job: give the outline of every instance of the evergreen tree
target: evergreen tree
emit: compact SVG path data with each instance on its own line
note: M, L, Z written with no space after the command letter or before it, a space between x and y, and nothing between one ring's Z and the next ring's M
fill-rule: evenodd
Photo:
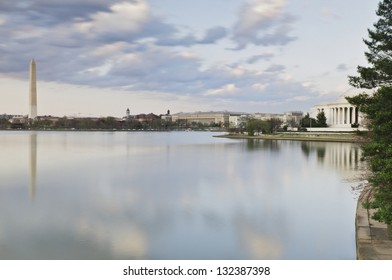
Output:
M370 137L368 143L363 146L364 154L369 160L372 173L369 180L375 191L373 206L378 209L374 216L378 220L392 225L392 0L385 0L379 3L377 14L380 18L374 25L375 30L368 30L370 40L364 40L369 50L365 55L371 67L364 67L358 66L359 77L349 77L349 83L354 86L360 88L377 89L373 95L369 95L365 93L346 99L352 104L358 107L360 111L365 114L369 122Z
M379 17L379 19L374 25L374 30L368 29L369 40L364 39L364 42L370 51L364 53L366 58L371 67L358 66L357 70L360 76L349 76L349 83L355 87L372 89L381 86L392 86L392 28L391 30L392 22L392 0L385 0L380 2L376 13Z
M317 127L317 120L313 118L310 117L309 113L307 113L300 121L300 126L304 128L313 127Z
M326 121L327 121L324 111L322 111L318 113L316 119L317 117L317 126L320 127L326 127L328 126Z

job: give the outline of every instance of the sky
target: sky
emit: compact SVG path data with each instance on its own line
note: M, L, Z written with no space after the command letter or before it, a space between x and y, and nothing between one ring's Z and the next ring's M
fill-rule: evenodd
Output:
M132 114L147 113L164 114L168 109L172 112L221 111L279 113L298 110L308 112L316 104L335 100L343 94L359 91L349 86L347 76L356 74L357 65L366 65L364 39L377 18L375 13L379 0L143 0L0 0L0 113L28 115L29 67L32 58L37 62L38 115L75 116L124 116L128 107Z

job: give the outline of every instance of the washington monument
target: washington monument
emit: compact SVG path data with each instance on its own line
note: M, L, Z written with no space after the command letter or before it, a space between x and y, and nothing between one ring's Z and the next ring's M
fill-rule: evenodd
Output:
M29 118L31 119L35 119L37 116L37 94L36 75L36 64L34 60L33 58L30 64L30 92L29 101L30 111Z

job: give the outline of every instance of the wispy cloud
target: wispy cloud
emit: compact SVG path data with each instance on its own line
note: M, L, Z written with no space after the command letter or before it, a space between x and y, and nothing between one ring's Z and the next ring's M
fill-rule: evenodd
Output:
M215 96L230 95L234 94L238 89L235 84L228 84L219 89L212 89L207 91L204 95L205 96Z
M325 7L321 9L321 12L324 17L330 18L336 20L336 19L340 19L340 17L334 10L330 8Z
M214 43L223 38L227 36L228 32L225 27L217 26L211 28L206 31L204 38L203 38L197 42L201 44L210 44Z
M339 64L336 68L337 71L341 71L341 72L349 70L348 69L348 68L346 64Z
M249 64L253 64L261 60L265 60L268 61L272 59L275 55L271 53L266 53L264 54L251 56L251 57L247 59L247 63Z
M285 12L286 0L253 0L244 4L239 14L238 20L234 27L233 38L237 45L236 49L240 50L246 47L248 44L263 45L267 46L272 45L285 45L297 39L289 34L292 29L291 24L296 20L293 16Z
M285 70L285 66L283 65L274 64L270 66L264 71L269 72L283 72Z

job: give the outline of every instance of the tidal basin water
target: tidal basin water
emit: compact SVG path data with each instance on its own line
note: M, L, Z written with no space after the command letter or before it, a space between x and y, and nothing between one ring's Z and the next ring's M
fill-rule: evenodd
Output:
M355 212L357 195L351 188L357 184L360 167L360 146L353 144L285 141L239 140L216 138L209 132L52 132L0 131L0 259L218 259L355 259Z

